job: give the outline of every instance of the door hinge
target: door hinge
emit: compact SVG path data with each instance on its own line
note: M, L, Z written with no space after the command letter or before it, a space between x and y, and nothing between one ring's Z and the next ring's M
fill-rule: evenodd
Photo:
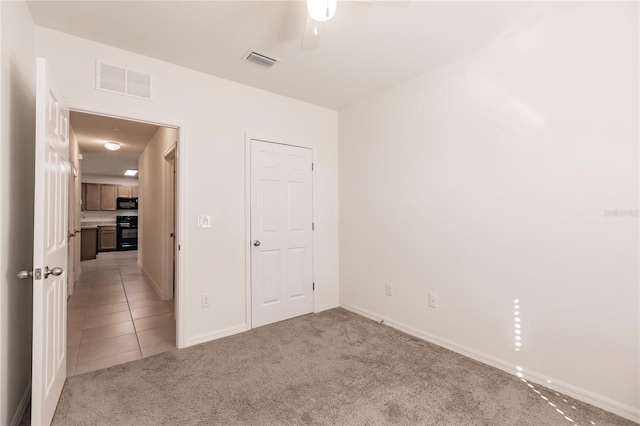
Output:
M314 164L312 161L311 165L311 169L313 172L314 168Z
M315 282L313 282L312 289L314 292L315 290Z
M312 222L312 231L316 230L315 229L315 224L316 223Z
M36 268L35 270L34 268L33 276L35 280L39 280L42 279L42 272L41 268Z
M181 246L179 244L178 246L178 250L180 251L181 250Z

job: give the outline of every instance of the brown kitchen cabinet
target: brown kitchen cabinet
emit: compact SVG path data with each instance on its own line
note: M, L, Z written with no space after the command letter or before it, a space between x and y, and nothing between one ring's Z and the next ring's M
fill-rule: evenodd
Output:
M82 183L82 210L93 211L101 211L99 210L112 211L117 210L117 197L130 198L138 198L138 186L130 185L102 184L86 183Z
M118 185L118 197L129 198L133 198L138 197L138 186L136 185Z
M87 260L96 259L97 253L98 228L81 228L81 260Z
M101 184L83 183L82 186L82 204L83 210L92 211L99 211L101 208Z
M117 209L117 185L113 184L100 184L100 210L112 211Z
M115 226L99 226L98 249L100 251L112 251L117 249L117 235Z
M132 187L128 185L118 185L118 197L121 197L128 198L132 197L131 192L132 194Z

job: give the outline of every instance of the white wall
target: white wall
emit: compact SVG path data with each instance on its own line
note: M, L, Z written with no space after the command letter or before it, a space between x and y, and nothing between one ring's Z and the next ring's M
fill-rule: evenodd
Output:
M316 230L314 242L315 309L320 311L338 305L338 124L336 112L138 55L43 28L36 28L36 52L47 59L54 77L58 80L61 94L75 106L83 105L121 116L132 116L163 124L177 124L182 126L180 137L180 183L182 202L181 220L184 226L179 236L182 249L180 253L184 294L179 303L184 309L184 320L178 328L179 343L190 345L246 329L245 245L248 241L245 230L245 131L249 130L258 135L272 135L313 149L316 171L314 175L314 211ZM95 90L95 63L96 57L107 63L119 64L156 76L156 101L147 101ZM212 229L197 229L197 215L211 214ZM213 293L212 307L200 308L201 295L206 292Z
M553 380L553 386L637 420L639 399L639 332L638 217L605 217L605 209L638 209L638 3L596 3L578 6L495 42L463 58L340 111L340 304L514 372L516 364L524 368L526 377ZM515 352L513 299L521 299L522 351ZM437 310L427 306L430 291L440 297ZM385 281L395 284L395 295L385 296Z
M139 161L140 203L139 235L143 245L139 247L140 256L139 261L145 274L151 281L159 295L163 297L162 293L163 285L166 281L163 255L167 236L164 232L163 223L165 219L165 197L163 193L165 179L163 154L177 143L178 137L177 129L164 127L160 127L156 132L140 157Z
M31 269L33 258L33 214L35 111L35 87L34 28L26 3L2 1L0 5L1 51L0 80L0 180L0 316L0 424L7 425L20 420L20 416L28 397L31 381L32 285L29 280L17 280L16 273L23 269Z

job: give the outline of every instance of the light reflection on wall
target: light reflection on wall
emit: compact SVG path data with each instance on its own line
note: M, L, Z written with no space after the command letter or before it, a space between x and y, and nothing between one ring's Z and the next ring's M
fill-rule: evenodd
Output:
M522 344L521 330L520 307L520 303L519 299L514 299L514 309L515 343L515 351L520 351Z

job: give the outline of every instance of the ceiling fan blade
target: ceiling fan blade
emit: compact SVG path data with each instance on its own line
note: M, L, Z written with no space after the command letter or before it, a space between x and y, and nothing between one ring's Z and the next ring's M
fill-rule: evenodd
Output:
M301 50L313 50L317 48L319 43L319 37L320 27L321 23L314 20L307 14L304 31L301 44Z

